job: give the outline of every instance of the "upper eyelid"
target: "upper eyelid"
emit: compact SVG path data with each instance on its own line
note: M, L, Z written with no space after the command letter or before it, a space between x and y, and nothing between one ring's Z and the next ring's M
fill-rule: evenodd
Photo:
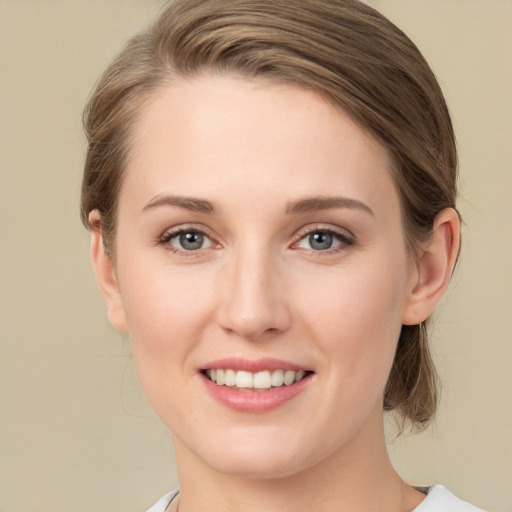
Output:
M186 231L202 233L210 238L215 238L211 231L206 226L198 224L191 223L189 224L182 224L175 226L167 228L162 232L161 237L169 235L176 235L182 232L188 232Z
M308 235L317 231L322 231L331 232L338 235L343 236L352 240L355 239L355 235L349 230L338 226L334 226L330 224L317 223L315 224L309 224L300 228L296 232L296 237L302 238Z

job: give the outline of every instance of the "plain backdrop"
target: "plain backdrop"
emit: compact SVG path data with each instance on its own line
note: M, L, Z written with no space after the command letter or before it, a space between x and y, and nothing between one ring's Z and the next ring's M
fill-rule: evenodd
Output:
M176 486L171 436L146 404L133 369L128 338L109 327L89 260L88 235L79 222L78 197L85 144L81 129L81 112L95 80L124 41L153 17L162 3L148 0L0 0L0 512L133 512L145 510L155 499ZM461 187L460 209L465 222L461 263L434 323L433 346L444 385L442 403L436 424L422 435L403 436L390 444L390 452L399 471L409 482L422 484L443 483L462 498L497 512L512 511L512 345L510 331L512 312L512 130L512 2L508 0L376 0L368 1L402 27L419 46L441 81L453 115L460 149Z

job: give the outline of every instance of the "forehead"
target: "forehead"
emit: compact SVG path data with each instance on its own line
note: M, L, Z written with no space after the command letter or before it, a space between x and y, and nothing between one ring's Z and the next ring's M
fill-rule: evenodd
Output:
M278 188L289 196L303 196L307 187L309 195L324 195L337 185L343 195L358 195L360 200L373 201L378 196L395 194L389 171L390 165L388 152L344 113L307 89L292 85L213 75L190 80L182 79L158 91L142 110L135 125L123 189L128 189L142 201L150 195L164 192L163 188L172 188L174 193L221 196L229 189L248 196L267 193Z

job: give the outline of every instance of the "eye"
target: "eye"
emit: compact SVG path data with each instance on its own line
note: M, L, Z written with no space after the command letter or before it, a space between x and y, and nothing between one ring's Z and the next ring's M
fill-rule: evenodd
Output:
M302 236L296 246L301 249L311 250L317 252L326 251L335 251L349 245L353 245L353 239L347 235L330 229L315 229Z
M189 252L198 251L212 246L212 240L202 231L195 229L181 229L165 233L160 239L160 243L167 246L170 249L179 252Z
M298 246L302 247L306 244L312 249L321 251L331 249L335 243L339 243L331 233L327 232L315 232L302 239Z
M177 243L182 249L189 250L197 250L202 248L205 242L205 237L202 233L198 232L182 232L171 239L171 242Z

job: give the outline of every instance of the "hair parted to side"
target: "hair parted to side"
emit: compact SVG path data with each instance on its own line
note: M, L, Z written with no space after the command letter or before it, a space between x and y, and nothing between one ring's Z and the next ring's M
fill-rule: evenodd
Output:
M432 71L417 48L402 31L375 10L356 0L174 0L167 5L150 28L132 39L103 74L84 112L84 122L88 145L82 188L81 219L90 230L101 227L104 244L114 258L117 201L130 148L130 135L142 106L155 95L157 90L170 84L178 77L192 77L211 72L296 84L316 92L329 102L348 113L363 129L386 147L392 158L392 175L400 196L405 236L413 258L421 242L428 239L436 216L443 208L456 206L457 159L454 132L442 92ZM403 326L393 366L385 392L384 409L396 411L418 429L424 428L435 413L437 402L437 376L429 350L426 328L424 324ZM90 226L88 214L97 209L100 214L99 226Z

